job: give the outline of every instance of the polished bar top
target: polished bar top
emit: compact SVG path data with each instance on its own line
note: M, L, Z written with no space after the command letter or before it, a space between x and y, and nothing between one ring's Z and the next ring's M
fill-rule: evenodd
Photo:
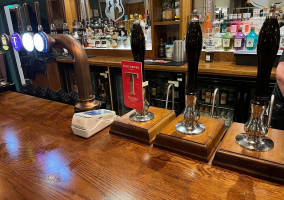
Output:
M0 93L0 199L115 199L248 199L284 199L284 186L251 177L216 167L148 146L140 144L109 134L107 128L89 139L84 139L74 135L70 127L73 113L73 107L67 105L13 92Z
M257 67L255 66L237 65L231 62L207 62L201 61L199 65L199 71L198 69L199 74L203 74L218 75L227 76L240 77L255 78L257 75ZM120 67L122 60L132 60L132 58L128 57L101 56L96 56L88 59L90 65L117 67ZM151 65L145 65L145 69L148 70L169 71L178 72L187 72L187 64L180 66L173 66ZM58 62L68 63L72 63L72 59L57 59ZM276 73L276 69L274 66L271 73L271 78L275 80Z

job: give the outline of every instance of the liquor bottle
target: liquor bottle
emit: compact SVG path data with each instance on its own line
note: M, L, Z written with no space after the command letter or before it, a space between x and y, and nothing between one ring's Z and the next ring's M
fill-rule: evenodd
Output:
M205 54L205 61L208 62L213 62L214 58L214 54L215 48L214 44L213 39L212 37L209 37L209 39L206 45Z
M248 17L249 16L248 13L243 13L243 18L241 26L242 28L242 32L246 35L249 33L250 27L248 20L249 20Z
M173 13L172 4L171 0L163 0L162 5L162 17L163 21L172 21L173 19Z
M225 15L222 22L220 26L220 33L226 33L226 31L228 27L229 21L228 22L228 17Z
M266 18L269 14L269 8L263 8L263 17L262 15L259 19L258 28L259 31L261 29L264 22Z
M161 37L160 42L160 43L158 47L158 57L161 58L165 58L166 56L166 55L165 52L166 54L165 50L166 52L165 45L163 42L163 40Z
M222 40L223 49L226 51L228 51L232 49L233 43L233 37L231 33L230 32L230 28L227 28L227 32L223 35Z
M255 31L258 35L259 31L259 30L258 26L259 28L260 16L260 9L253 9L253 17L250 19L249 20L250 26L253 27L251 26L255 27Z
M233 20L230 24L230 28L231 32L233 35L236 34L238 29L237 30L238 26L238 23L237 14L234 14L233 16Z
M258 36L255 32L255 28L253 27L251 27L251 31L250 32L246 37L246 43L245 47L246 45L246 50L255 50L257 45L258 37Z
M65 34L69 35L70 33L70 31L67 23L63 23L63 34Z
M131 29L133 25L134 19L133 18L133 14L130 14L129 27L130 32L131 32ZM130 35L130 33L128 34Z
M178 21L180 20L180 0L175 0L175 19L173 20Z
M203 33L202 31L203 35L208 28L209 33L212 33L212 23L210 19L210 13L206 13L206 18L203 24Z
M242 27L239 27L237 34L234 36L234 49L237 50L242 50L244 46L245 42L245 36L242 32Z
M127 37L129 34L130 36L130 29L131 31L130 26L128 18L128 15L125 15L125 18L123 22L126 32Z
M79 39L78 27L77 20L74 20L73 33L73 37L79 41L80 37Z
M215 35L213 37L213 41L215 48L215 50L221 50L223 49L222 44L222 35L220 33L220 29L221 28L217 27L215 29Z

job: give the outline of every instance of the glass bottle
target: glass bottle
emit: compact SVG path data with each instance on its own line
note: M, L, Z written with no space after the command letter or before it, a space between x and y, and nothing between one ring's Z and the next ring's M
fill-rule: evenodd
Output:
M258 27L260 20L260 9L253 9L253 16L250 20L249 18L249 21L251 28L252 26L255 27L255 31L258 35L259 31Z
M237 50L242 50L244 46L245 40L245 36L242 32L242 27L239 27L237 34L234 36L234 49Z
M246 37L246 50L255 50L257 45L258 36L255 31L255 28L253 27L251 27L251 31L250 32Z
M163 0L162 4L162 8L163 12L162 13L162 17L163 21L169 21L173 20L173 13L172 4L171 0Z
M210 19L210 13L206 13L206 18L203 24L203 35L205 33L206 29L208 29L210 34L211 32L212 34L212 23Z
M231 33L234 34L236 34L238 29L237 30L238 24L237 14L234 14L233 16L233 20L230 24Z
M226 33L227 28L229 23L228 19L229 18L225 15L222 22L220 26L220 33Z
M181 20L180 19L180 0L175 0L175 16L174 20L177 21Z
M215 35L213 37L213 41L215 48L215 50L222 50L222 35L220 33L220 29L221 28L217 27L215 29Z
M230 28L227 28L227 32L223 35L222 40L223 49L226 51L228 51L232 49L233 45L233 37L231 33L229 32L231 31Z
M161 58L165 58L166 57L165 50L166 52L165 45L163 42L163 40L161 37L160 42L160 43L158 47L158 57Z

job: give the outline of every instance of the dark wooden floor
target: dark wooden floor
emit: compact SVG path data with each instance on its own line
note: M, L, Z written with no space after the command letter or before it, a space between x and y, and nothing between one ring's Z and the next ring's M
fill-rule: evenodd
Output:
M73 112L73 107L17 93L0 93L0 199L117 199L236 199L284 199L284 187L279 185L219 168L144 145L139 144L109 134L107 129L89 139L85 139L75 136L70 129Z

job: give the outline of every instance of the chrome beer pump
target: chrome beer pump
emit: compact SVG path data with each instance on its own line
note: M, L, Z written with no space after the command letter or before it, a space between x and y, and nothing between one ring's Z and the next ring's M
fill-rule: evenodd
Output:
M138 18L138 14L134 14L135 20L132 28L131 31L131 48L134 59L134 61L141 62L142 64L143 83L146 79L145 76L144 62L145 54L145 39L143 31L140 25L139 19ZM138 122L144 122L152 120L154 118L154 114L153 113L148 111L149 107L149 103L147 100L147 90L148 86L144 86L146 87L143 87L143 110L140 111L138 110L131 114L129 118L133 121Z
M260 31L257 47L258 63L258 71L257 75L255 96L253 98L251 102L251 115L248 121L244 127L245 133L238 134L235 139L238 144L247 149L255 151L267 151L273 148L274 144L272 140L265 136L268 132L269 127L269 123L265 116L265 112L267 108L268 104L268 89L271 72L279 47L280 34L279 25L277 20L277 16L275 13L277 7L273 4L270 8L270 13L267 17ZM270 109L270 113L272 109L271 106ZM270 103L270 106L274 105Z
M197 10L194 10L192 14L192 18L189 24L187 29L186 40L186 49L188 68L188 72L185 95L185 109L183 113L183 121L177 123L175 127L178 132L185 134L194 135L201 134L205 130L205 126L201 123L198 122L200 115L199 111L197 107L197 98L198 92L197 83L198 67L200 55L202 47L202 32L199 23Z

